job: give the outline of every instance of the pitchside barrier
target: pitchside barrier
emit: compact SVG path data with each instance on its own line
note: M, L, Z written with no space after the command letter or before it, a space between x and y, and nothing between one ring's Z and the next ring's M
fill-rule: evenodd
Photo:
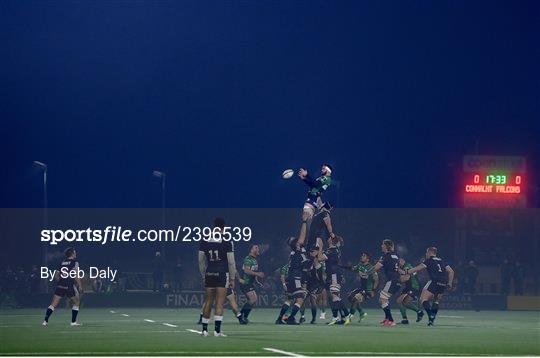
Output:
M180 293L127 292L122 293L118 292L106 294L87 293L83 295L82 307L101 308L130 307L151 308L200 308L204 298L203 291L184 291ZM441 309L460 310L540 310L540 296L534 296L473 295L463 295L449 294L444 297L440 304ZM4 308L42 308L47 306L50 300L50 294L20 294L22 295L1 296L0 307ZM279 308L283 301L283 296L276 294L263 294L259 294L258 307L273 308ZM376 298L365 302L365 308L379 308ZM241 294L238 299L240 306L245 302L245 297Z

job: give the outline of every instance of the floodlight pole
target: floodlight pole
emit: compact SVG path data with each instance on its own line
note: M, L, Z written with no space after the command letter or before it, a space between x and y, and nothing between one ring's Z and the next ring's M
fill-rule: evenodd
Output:
M154 177L162 179L161 180L161 196L162 218L162 228L165 228L165 219L166 197L166 175L163 171L154 170L152 174L153 174ZM162 241L161 246L161 252L164 259L165 256L164 244Z
M32 163L42 169L43 173L43 181L42 179L43 185L43 229L47 229L48 225L48 197L47 178L47 174L48 166L44 163L39 161L35 161ZM47 266L48 247L46 243L42 248L42 254L43 266ZM45 293L47 290L47 286L42 287Z

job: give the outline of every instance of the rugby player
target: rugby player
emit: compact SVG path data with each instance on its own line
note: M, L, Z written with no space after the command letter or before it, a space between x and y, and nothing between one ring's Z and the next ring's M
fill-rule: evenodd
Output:
M386 239L381 242L381 250L384 253L372 269L376 272L383 268L386 282L380 293L379 301L385 314L385 319L379 323L384 326L394 326L396 325L392 316L389 301L391 297L401 289L400 274L398 271L399 265L399 258L394 251L394 244L392 240Z
M241 325L244 325L248 323L244 320L242 312L239 310L237 302L237 295L235 290L236 284L232 285L229 285L227 289L227 299L232 310ZM240 279L237 271L236 270L236 274L235 279Z
M319 318L319 319L324 320L326 319L326 308L328 305L328 296L325 284L323 284L321 289L321 293L317 296L317 304L321 311ZM326 283L326 269L325 264L324 262L320 262L321 268L319 269L321 278L322 278L322 283Z
M415 267L405 270L405 274L413 274L422 270L427 269L430 280L426 284L423 289L420 298L420 302L429 317L428 326L433 326L438 311L440 299L441 300L446 288L451 289L454 277L454 270L441 259L437 255L437 247L428 247L426 251L426 260ZM432 304L430 304L430 300L434 300Z
M322 255L323 249L323 242L321 238L317 237L315 241L315 245L310 250L310 257L312 260L312 266L309 271L306 286L308 298L310 305L312 318L309 324L315 324L317 316L317 304L318 296L321 295L325 285L324 278L324 271L323 273L324 266L318 261L318 257Z
M228 285L227 283L227 297L226 297L233 312L238 320L240 324L247 324L243 319L242 313L240 311L238 307L237 300L237 296L234 288L230 287L229 283ZM202 324L202 322L203 312L201 311L199 320L196 324ZM238 278L238 270L236 273L236 278ZM234 287L236 287L236 284L234 284ZM203 302L203 306L204 308L204 304Z
M289 269L289 264L287 263L280 267L278 270L283 291L283 303L279 314L274 324L286 324L285 315L289 310L291 305L291 301L293 298L289 295L287 287L287 280Z
M343 245L343 239L336 235L328 238L328 248L317 258L320 262L324 261L326 265L326 286L331 295L331 301L330 306L332 310L333 318L328 324L331 325L345 323L344 318L349 315L349 311L345 306L341 298L341 286L343 279L340 264L340 260L341 254L340 249ZM341 313L341 320L338 316L338 312Z
M409 309L413 311L417 314L416 322L420 322L424 315L423 310L414 302L418 300L420 284L416 273L409 274L401 275L401 281L404 286L401 293L396 301L400 310L402 317L401 324L409 324L406 309ZM406 262L404 258L399 258L399 268L402 270L406 270L412 268L411 264Z
M305 247L304 247L306 235L306 223L303 221L301 232L299 238L291 237L286 241L291 250L289 258L289 263L287 283L288 295L294 299L294 305L292 306L291 313L287 319L287 324L292 325L297 324L295 317L297 313L303 306L306 295L307 273L311 269L312 261L308 256ZM312 256L316 255L316 251L314 249Z
M314 216L309 229L308 240L309 245L315 242L317 247L322 251L324 245L323 238L334 237L331 215L332 205L327 201ZM311 307L317 309L317 302L319 307L321 307L321 314L320 319L326 319L325 308L327 301L327 291L325 285L326 276L325 263L316 261L315 267L316 272L312 272L313 276L308 281L309 287L315 290L315 301L313 302L313 292L308 292L310 303L314 303ZM320 282L317 286L316 278L318 278ZM311 323L316 323L313 319Z
M321 198L322 193L328 189L332 182L331 176L332 172L332 167L328 164L323 164L321 168L321 174L318 178L314 179L308 174L308 171L303 168L299 169L298 175L309 188L306 200L304 204L302 218L303 223L311 220L316 211L320 209L324 204Z
M243 262L243 277L241 278L243 281L240 286L247 299L241 311L244 323L249 323L248 317L253 307L257 302L257 294L255 290L255 284L260 285L257 278L263 279L266 275L262 272L258 272L258 263L257 258L260 253L259 245L253 244L250 247L248 256L246 256Z
M203 309L202 326L202 336L208 336L208 325L213 307L215 303L214 312L215 328L214 337L227 337L221 331L221 326L223 318L223 304L227 295L227 288L234 289L236 271L233 244L232 241L225 241L220 237L214 237L208 241L204 240L200 242L198 258L199 264L199 268L205 287L205 301ZM214 227L224 230L225 222L221 217L214 220Z
M76 320L79 312L80 300L80 295L83 291L80 277L71 277L70 273L79 269L79 263L76 261L77 253L75 249L69 246L64 252L64 258L55 274L57 281L56 287L50 304L46 311L45 317L42 325L47 326L51 315L63 297L68 297L72 310L71 326L80 326L81 324Z
M370 256L366 251L361 254L360 262L356 265L348 268L353 272L357 272L360 278L360 286L352 291L348 295L348 299L350 303L350 313L345 322L345 326L351 323L357 309L358 310L360 323L368 314L362 310L361 303L368 299L372 299L375 295L375 289L377 289L379 282L379 278L377 272L374 271L370 261Z

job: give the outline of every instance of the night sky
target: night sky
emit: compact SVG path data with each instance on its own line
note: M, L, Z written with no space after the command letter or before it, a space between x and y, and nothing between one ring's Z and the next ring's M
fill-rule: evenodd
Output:
M184 1L6 1L0 1L0 98L0 207L41 207L41 172L31 164L35 159L49 164L49 206L54 207L160 207L160 182L150 174L155 168L167 173L167 205L171 207L301 207L307 191L299 180L281 180L282 170L303 166L316 173L323 161L333 164L335 178L341 182L340 205L347 207L446 207L454 205L462 154L527 155L531 180L540 176L540 1L532 1Z

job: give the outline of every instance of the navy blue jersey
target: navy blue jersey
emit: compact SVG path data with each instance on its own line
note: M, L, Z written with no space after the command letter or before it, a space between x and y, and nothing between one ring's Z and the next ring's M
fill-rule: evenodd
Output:
M78 268L78 262L74 259L65 259L65 260L61 262L58 269L60 273L60 278L58 282L57 286L64 287L71 287L75 284L75 279L69 275L71 271L77 268ZM62 277L65 276L67 277Z
M341 255L339 249L336 247L330 247L325 251L325 255L327 258L326 262L325 260L326 271L327 275L337 274L341 274L341 270L339 266L340 261L340 257Z
M304 247L298 248L292 246L289 258L289 276L297 276L295 277L301 276L303 271L305 271L306 265L308 265L309 261L307 253Z
M424 261L424 266L425 264L429 276L431 281L442 283L447 283L447 274L445 269L447 265L440 257L433 256L428 259Z
M201 240L199 247L199 251L204 253L206 257L207 263L207 272L214 272L227 273L229 269L228 268L228 262L227 253L234 252L233 244L232 241L207 241Z
M398 270L399 264L399 259L398 255L394 252L387 252L382 255L379 261L383 266L382 267L387 281L399 281L399 274Z
M325 239L329 237L329 233L324 220L327 214L325 211L321 211L314 215L312 222L309 229L308 237L308 241L309 245L315 245L317 238Z

